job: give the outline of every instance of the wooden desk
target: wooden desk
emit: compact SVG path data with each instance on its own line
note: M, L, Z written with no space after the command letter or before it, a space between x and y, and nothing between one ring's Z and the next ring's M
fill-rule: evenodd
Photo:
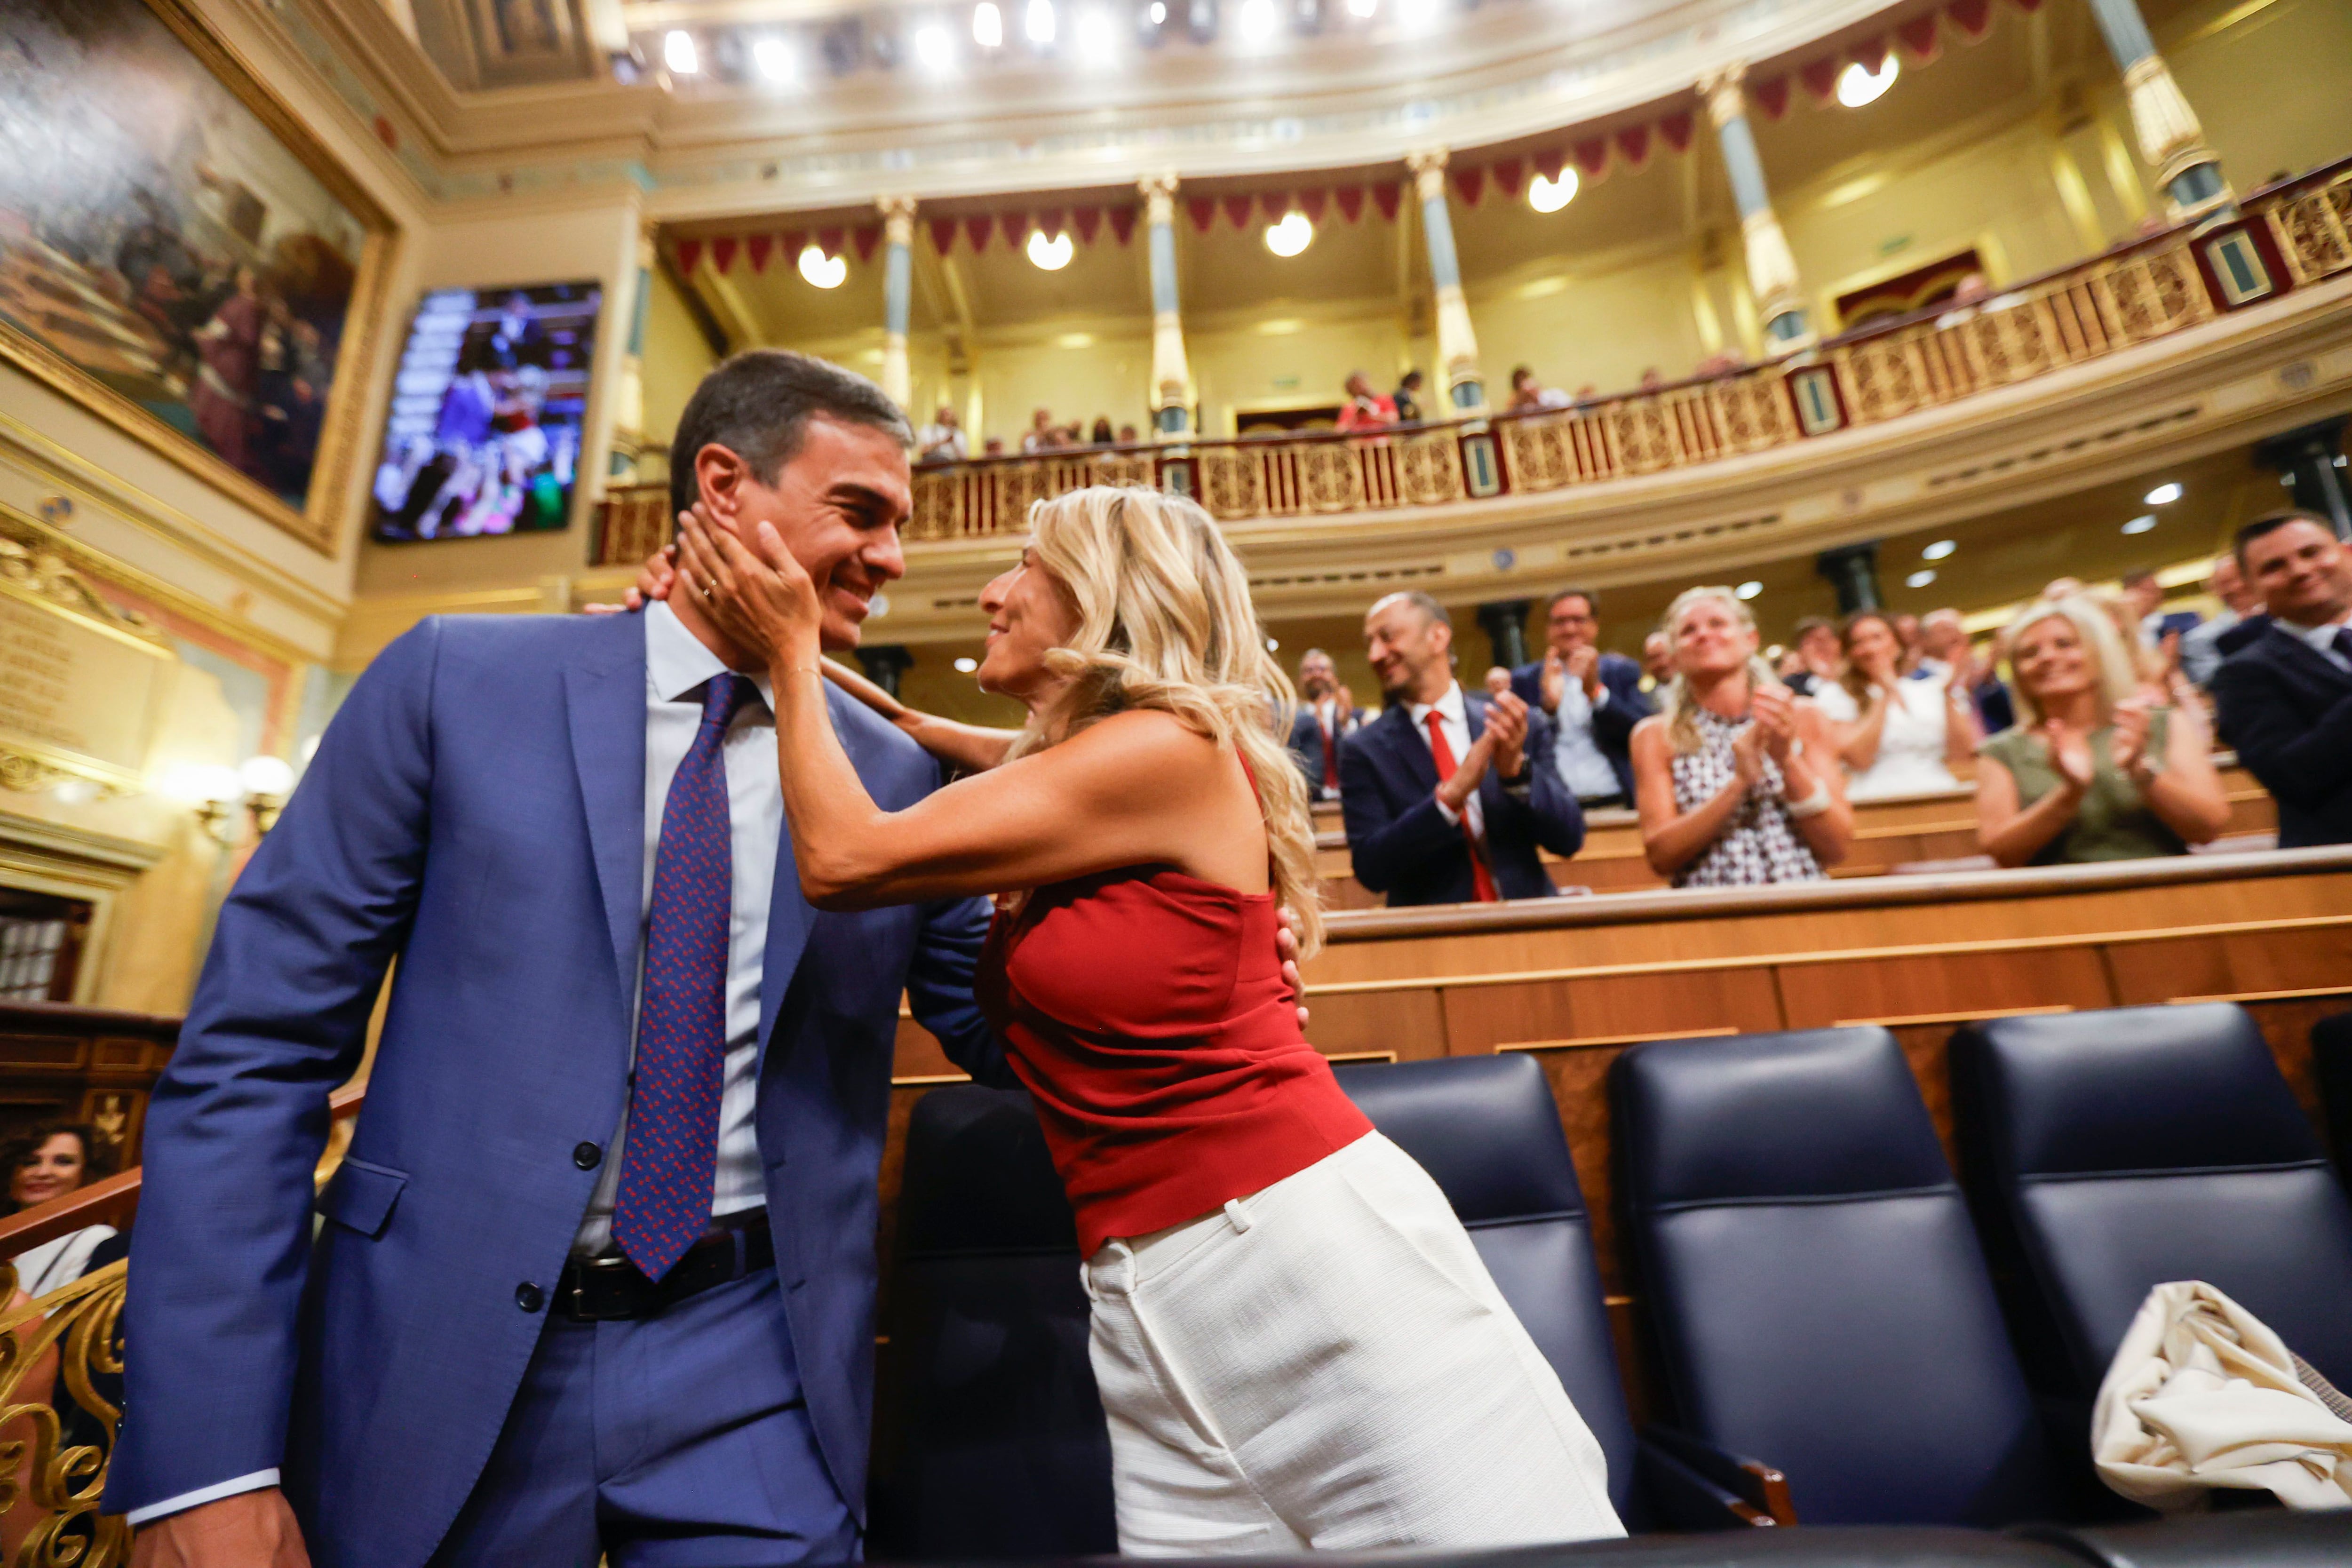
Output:
M1979 854L1972 786L1855 803L1856 838L1847 859L1831 870L1839 879L1883 876L1900 864L1962 858ZM1586 844L1571 860L1544 854L1543 860L1555 883L1562 888L1585 887L1596 892L1665 888L1667 881L1652 871L1643 857L1637 816L1629 809L1610 808L1588 812ZM1341 910L1379 908L1383 900L1354 880L1344 834L1336 823L1325 829L1318 812L1317 868L1329 907ZM2232 810L2225 836L2275 833L2275 803L2252 776L2228 757L2221 776Z

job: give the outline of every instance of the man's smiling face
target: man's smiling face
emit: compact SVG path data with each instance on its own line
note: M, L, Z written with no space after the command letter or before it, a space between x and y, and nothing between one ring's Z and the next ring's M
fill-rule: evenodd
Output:
M899 531L911 511L908 457L893 435L876 426L819 416L808 419L797 454L781 467L772 486L747 473L737 487L733 524L740 537L754 547L760 521L771 523L819 589L824 614L821 638L827 650L856 648L874 595L905 573Z

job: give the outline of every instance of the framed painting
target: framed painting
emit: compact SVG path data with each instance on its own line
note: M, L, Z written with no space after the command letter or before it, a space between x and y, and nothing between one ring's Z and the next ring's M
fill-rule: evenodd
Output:
M0 0L0 355L151 445L322 552L331 553L339 521L332 514L362 448L356 409L383 319L386 217L180 0Z

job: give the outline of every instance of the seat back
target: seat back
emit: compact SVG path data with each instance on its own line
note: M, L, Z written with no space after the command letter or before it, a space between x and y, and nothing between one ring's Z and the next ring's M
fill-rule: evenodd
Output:
M1549 1086L1538 1064L1527 1055L1507 1054L1385 1065L1343 1066L1334 1070L1343 1089L1381 1131L1426 1169L1444 1193L1504 1296L1556 1372L1606 1457L1611 1496L1622 1519L1633 1510L1634 1436L1620 1378L1586 1207Z
M2250 1016L2230 1003L2005 1018L1971 1026L1954 1035L1950 1068L1964 1157L1989 1226L2009 1227L2006 1236L2065 1348L2076 1394L2095 1393L2135 1312L2157 1283L2200 1279L2231 1296L2333 1381L2352 1375L2352 1203Z
M878 1425L873 1551L903 1559L1055 1557L1115 1552L1108 1436L1088 1357L1088 1314L1072 1215L1025 1093L958 1084L931 1090L916 1104L908 1122L890 1313L890 1363L899 1385Z
M2315 1073L2340 1177L2352 1184L2352 1012L2333 1015L2314 1024L2310 1036Z
M1786 1471L1799 1519L1807 1523L2001 1524L2050 1512L2059 1489L2034 1404L2010 1342L1966 1208L1901 1050L1884 1028L1832 1029L1633 1046L1612 1067L1611 1086L1625 1230L1678 1419L1696 1436Z

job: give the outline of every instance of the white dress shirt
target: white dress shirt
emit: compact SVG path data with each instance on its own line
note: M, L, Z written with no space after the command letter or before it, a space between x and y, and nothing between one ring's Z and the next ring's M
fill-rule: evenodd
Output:
M1608 757L1596 742L1592 729L1592 713L1610 700L1610 690L1604 683L1597 699L1588 697L1584 683L1572 674L1564 674L1560 700L1553 714L1557 723L1553 738L1556 770L1571 793L1583 799L1620 795L1623 788Z
M764 1183L755 1129L757 1038L769 911L783 816L771 685L764 675L752 677L763 702L742 705L723 742L732 837L731 911L726 994L726 1042L712 1212L716 1216L764 1204ZM706 685L727 668L658 601L646 613L646 728L643 880L639 944L641 966L664 805L672 781L698 730ZM607 1247L625 1149L626 1111L609 1145L572 1252L587 1256Z
M2282 628L2300 637L2339 669L2352 670L2352 664L2339 648L2336 640L2338 632L2352 626L2352 614L2347 614L2318 626L2307 626L2282 619L2276 622Z
M755 677L762 704L746 703L739 710L723 743L733 847L730 948L726 988L726 1041L712 1211L714 1215L756 1207L764 1202L764 1184L755 1127L757 1038L769 910L783 818L771 684L763 675ZM699 728L705 686L726 667L679 622L666 603L647 607L644 859L639 935L640 968L664 805L673 778ZM608 1244L627 1130L625 1110L609 1145L572 1251L579 1256L603 1250ZM280 1471L274 1468L236 1477L133 1510L126 1520L133 1527L230 1496L281 1484Z
M1467 725L1465 700L1458 682L1453 682L1436 704L1410 704L1409 716L1424 744L1430 743L1427 716L1433 710L1440 715L1441 726L1458 769L1469 753L1472 742ZM1450 810L1441 799L1437 806L1449 822L1460 824L1466 813L1471 837L1484 842L1483 811L1479 793L1474 790L1465 803L1465 813Z

